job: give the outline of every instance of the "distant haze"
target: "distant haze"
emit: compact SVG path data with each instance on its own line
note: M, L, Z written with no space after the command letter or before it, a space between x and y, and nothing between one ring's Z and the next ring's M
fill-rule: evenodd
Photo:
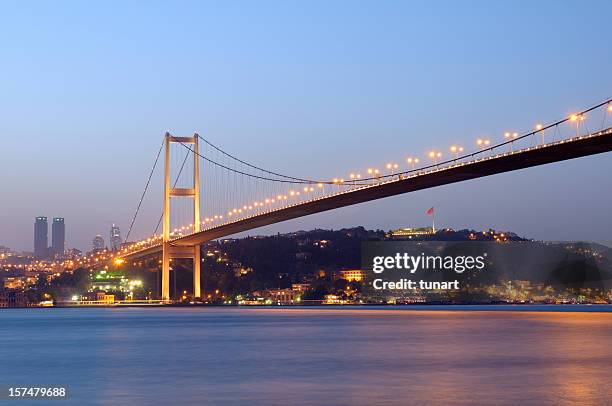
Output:
M608 28L612 2L434 2L362 2L346 1L320 2L40 2L5 2L1 4L0 46L3 58L0 79L1 157L0 244L19 250L33 250L33 222L37 215L65 217L67 247L90 249L93 236L103 234L107 245L112 222L119 225L124 236L165 130L184 136L196 131L237 156L267 168L314 178L330 178L424 153L431 148L445 150L454 142L473 148L476 136L500 139L506 130L526 131L539 121L552 121L612 95L612 42ZM507 229L526 237L556 240L576 239L612 240L612 154L608 153L408 194L304 218L252 231L248 234L361 225L381 229L431 224L425 210L434 205L438 227ZM161 210L161 177L158 171L132 236L141 238L152 232Z

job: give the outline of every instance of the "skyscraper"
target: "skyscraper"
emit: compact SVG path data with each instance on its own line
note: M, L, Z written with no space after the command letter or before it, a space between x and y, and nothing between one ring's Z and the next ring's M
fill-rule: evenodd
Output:
M93 243L93 252L105 250L104 249L105 247L105 243L103 237L100 235L96 235L93 240L92 245Z
M114 223L111 227L110 232L110 243L111 251L116 251L120 249L122 240L121 241L120 229Z
M64 218L60 217L54 217L52 224L52 238L51 255L63 255L65 248L65 227Z
M34 251L35 257L40 259L48 257L48 225L46 216L40 216L35 218L34 233Z

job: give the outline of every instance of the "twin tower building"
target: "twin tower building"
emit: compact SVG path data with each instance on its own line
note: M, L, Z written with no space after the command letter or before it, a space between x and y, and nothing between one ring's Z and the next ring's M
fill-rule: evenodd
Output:
M40 216L35 218L34 233L34 256L39 259L53 258L57 255L63 255L65 248L65 227L64 218L60 217L54 217L52 221L52 230L51 247L48 246L48 222L46 216Z
M65 223L63 217L53 217L52 222L52 228L51 247L48 246L48 221L46 216L40 216L35 218L34 231L34 256L38 259L52 259L63 256L65 252ZM119 227L113 224L110 231L110 249L113 251L120 250L122 243ZM93 247L93 251L106 249L104 239L99 235L94 238Z

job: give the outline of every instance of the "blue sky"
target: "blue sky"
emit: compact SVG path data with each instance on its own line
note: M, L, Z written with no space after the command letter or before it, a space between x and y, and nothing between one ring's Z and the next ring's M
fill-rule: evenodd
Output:
M87 249L96 233L106 236L113 221L125 232L164 131L187 135L196 131L235 155L263 166L301 176L330 178L357 168L377 165L459 142L468 145L481 133L497 138L506 128L527 129L536 122L553 120L612 95L612 42L607 28L612 2L509 1L505 2L313 1L241 2L1 2L0 6L1 89L0 108L2 195L0 202L0 244L19 249L32 249L34 216L65 216L68 246ZM260 230L265 233L306 228L362 225L379 228L428 224L424 210L436 205L439 226L509 229L532 238L612 240L609 204L612 194L612 156L608 154L433 189L296 220ZM149 233L162 205L158 187L154 187L135 229L135 236Z

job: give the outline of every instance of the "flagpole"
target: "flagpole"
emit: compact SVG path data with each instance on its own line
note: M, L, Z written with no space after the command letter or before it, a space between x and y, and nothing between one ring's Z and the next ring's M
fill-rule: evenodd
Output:
M432 234L435 234L436 230L435 232L435 209L432 214Z

